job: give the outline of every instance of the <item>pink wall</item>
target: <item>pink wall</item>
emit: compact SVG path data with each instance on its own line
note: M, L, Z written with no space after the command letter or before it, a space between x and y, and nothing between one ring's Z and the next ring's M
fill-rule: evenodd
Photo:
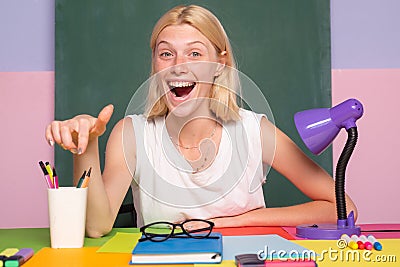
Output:
M358 122L359 139L357 145L348 165L346 176L346 189L355 202L359 210L359 223L400 223L400 208L396 200L399 193L400 184L399 163L400 140L399 138L400 126L398 117L399 113L400 85L400 69L351 69L347 70L332 70L332 89L333 104L337 104L346 99L353 97L358 99L364 105L364 115ZM334 162L337 162L347 138L346 132L342 131L339 138L335 140L333 147L333 154Z
M2 213L0 223L0 228L35 227L48 227L47 200L46 184L37 162L41 160L53 162L53 150L45 143L44 132L45 126L54 118L54 71L43 71L41 72L0 72L0 112L2 119L2 131L0 131L0 145L2 152L0 157L2 174L1 179L0 195L2 206Z

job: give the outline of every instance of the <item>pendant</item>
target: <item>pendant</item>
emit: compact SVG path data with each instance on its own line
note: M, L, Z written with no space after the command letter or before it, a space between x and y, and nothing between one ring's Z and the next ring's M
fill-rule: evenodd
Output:
M193 161L189 161L193 169L193 173L196 173L203 170L207 168L211 165L215 158L217 149L216 146L215 142L211 139L209 138L205 138L200 142L199 147L200 156L197 160Z

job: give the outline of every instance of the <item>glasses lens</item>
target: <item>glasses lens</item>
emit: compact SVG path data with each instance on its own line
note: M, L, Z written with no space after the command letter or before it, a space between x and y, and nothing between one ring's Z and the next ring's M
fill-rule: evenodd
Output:
M213 224L210 222L203 220L190 220L185 222L184 222L182 226L183 228L189 235L190 236L194 238L202 238L206 237L211 234Z
M154 241L162 241L168 239L168 238L171 234L173 229L173 225L168 223L156 223L150 225L143 230L143 233L149 238Z

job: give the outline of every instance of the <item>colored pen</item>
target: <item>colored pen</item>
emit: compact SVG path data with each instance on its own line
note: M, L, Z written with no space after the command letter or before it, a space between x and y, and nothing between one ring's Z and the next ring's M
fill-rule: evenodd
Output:
M54 188L54 186L49 174L47 170L47 169L42 161L40 161L39 164L44 174L44 175L48 188Z
M59 187L59 185L58 176L57 176L55 168L53 167L54 184L54 188L58 189Z
M32 257L34 253L33 249L29 248L22 248L14 255L9 257L5 262L5 267L17 267L22 265L23 264Z
M359 237L362 242L364 243L365 249L370 250L374 249L373 248L373 247L372 243L368 241L367 237L364 235L362 235Z
M383 248L381 243L377 241L375 237L373 235L369 235L367 238L373 245L374 249L379 251L383 249L381 248Z
M51 166L49 162L46 162L45 165L47 171L50 177L53 184L54 184L53 174Z
M77 186L75 187L80 188L81 187L84 180L86 174L86 170L85 170L78 182Z
M343 234L341 237L341 239L345 240L347 244L348 247L352 249L358 249L358 244L353 240L346 234Z
M44 175L48 174L47 170L43 162L44 161L39 161L39 164L41 168L43 173L44 173Z

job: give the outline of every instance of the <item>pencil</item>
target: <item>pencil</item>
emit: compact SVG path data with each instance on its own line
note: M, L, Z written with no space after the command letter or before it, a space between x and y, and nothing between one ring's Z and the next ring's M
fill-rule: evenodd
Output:
M86 173L86 169L83 174L79 180L78 183L76 187L79 188L80 188L84 180Z
M81 186L82 188L86 188L87 187L90 180L91 168L92 170L91 166L90 168L86 175L85 179L84 179L82 184Z

